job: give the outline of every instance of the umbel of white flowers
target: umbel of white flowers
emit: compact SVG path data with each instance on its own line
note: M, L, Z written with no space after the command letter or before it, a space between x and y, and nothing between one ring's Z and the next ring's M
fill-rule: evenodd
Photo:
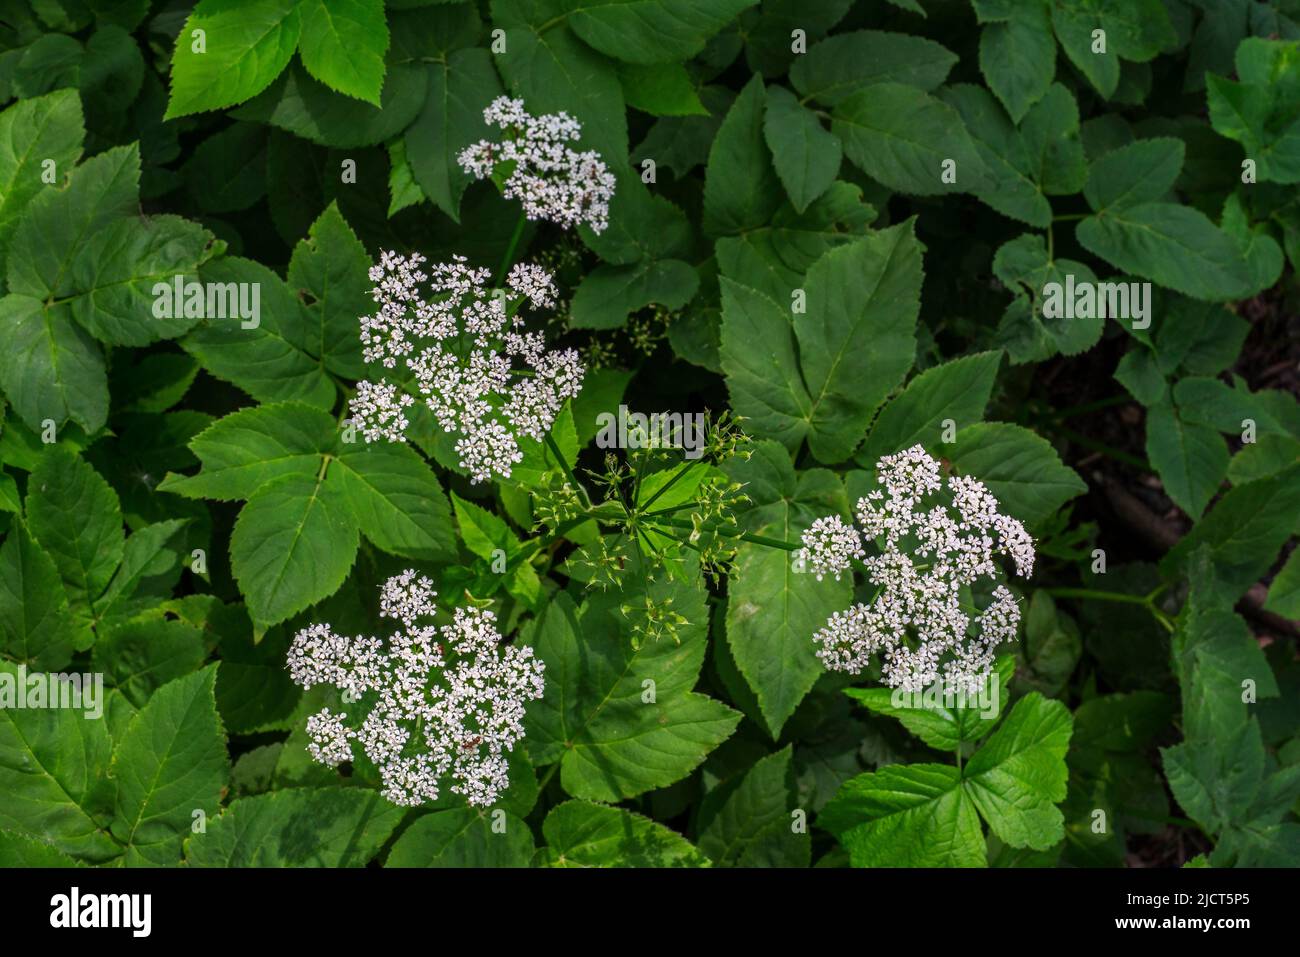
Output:
M397 805L415 806L438 799L440 781L450 780L450 790L476 806L491 806L508 784L507 754L524 736L522 722L526 701L542 697L544 665L529 648L504 645L492 612L481 608L457 608L451 623L440 628L428 622L436 612L432 582L409 569L385 582L381 592L381 615L400 621L402 627L384 644L378 637L341 637L327 624L314 624L295 635L287 660L292 679L306 690L320 683L342 690L347 710L337 714L326 708L308 719L309 751L316 761L332 767L353 758L352 744L358 742L381 776L383 796Z
M564 401L579 394L585 370L575 349L548 351L543 333L524 331L521 310L525 302L535 308L555 306L555 291L550 274L533 264L515 264L506 280L506 288L492 295L487 287L489 270L468 268L464 257L422 269L427 260L417 253L407 257L383 251L380 263L369 270L379 311L360 320L364 359L393 369L403 366L408 380L446 433L459 435L454 450L475 484L494 475L509 478L512 465L522 460L519 437L543 441ZM367 440L402 441L410 424L406 411L415 401L411 393L391 381L359 381L350 405L352 418Z
M615 179L596 151L576 152L568 144L580 138L581 124L564 112L533 117L525 111L523 100L499 96L484 111L484 122L501 128L506 134L500 144L484 140L467 147L458 156L459 165L476 179L490 178L498 167L505 166L507 174L502 187L504 197L520 199L527 219L553 221L566 229L584 222L599 234L608 226L608 205L615 190Z
M1020 521L1000 513L998 501L981 482L968 477L949 476L944 496L939 463L918 445L897 454L884 456L876 463L879 486L857 502L858 529L835 516L820 518L804 533L799 553L819 580L828 573L838 578L858 559L864 567L867 580L876 588L875 600L834 613L815 637L819 657L828 669L860 673L880 654L884 683L911 692L921 691L941 678L952 690L978 694L992 669L996 646L1015 637L1020 618L1019 604L1004 584L993 586L989 605L981 612L962 604L962 590L982 579L998 579L997 553L1010 558L1019 577L1031 575L1035 557L1034 543ZM862 541L876 541L881 554L866 556Z

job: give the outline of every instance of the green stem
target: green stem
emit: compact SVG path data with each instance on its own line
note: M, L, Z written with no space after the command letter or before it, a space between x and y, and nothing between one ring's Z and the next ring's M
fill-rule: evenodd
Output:
M1144 596L1082 588L1062 587L1051 587L1043 590L1054 597L1085 598L1107 601L1136 604L1146 606L1150 604L1148 598Z
M547 431L544 439L546 446L555 458L565 474L566 478L583 500L589 509L591 506L591 502L584 487L579 482L551 433Z
M737 538L744 541L769 547L779 548L788 551L795 551L802 547L800 543L791 543L781 540L754 535L743 531L734 526L705 526L703 530L732 538ZM657 524L693 530L695 526L689 522L682 520L665 519Z
M527 219L525 214L521 213L520 217L517 222L498 271L495 283L499 288L509 269L513 264L513 258L520 240L522 236Z
M1053 222L1075 221L1084 219L1092 215L1092 213L1072 213L1053 216Z
M1052 428L1061 436L1083 447L1100 453L1145 472L1150 470L1148 463L1144 460L1100 442L1089 438L1063 426L1056 425Z
M1155 605L1154 598L1162 591L1164 586L1162 586L1151 593L1143 596L1092 589L1067 587L1055 587L1043 589L1050 595L1057 597L1088 599L1138 605L1146 609L1166 631L1172 633L1175 629L1174 623L1167 614Z

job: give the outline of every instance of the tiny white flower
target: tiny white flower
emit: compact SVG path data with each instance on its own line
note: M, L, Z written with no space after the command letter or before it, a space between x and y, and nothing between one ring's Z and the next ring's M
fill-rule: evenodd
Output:
M506 135L500 144L484 140L465 148L457 158L464 171L478 179L490 178L500 164L513 164L503 186L503 196L521 201L527 219L553 221L566 229L584 222L599 234L608 226L608 205L615 190L615 178L595 151L577 152L567 145L580 137L581 125L565 113L533 116L526 112L523 101L500 96L484 110L484 121L501 129Z
M287 658L291 678L304 688L326 683L349 693L348 699L364 717L349 721L347 713L335 714L327 708L308 718L309 753L319 762L332 767L352 759L355 742L380 772L383 796L397 805L414 806L437 800L443 782L474 806L490 806L508 785L508 764L505 757L524 736L523 721L525 702L542 697L544 665L529 648L505 645L491 610L456 608L451 623L440 628L428 623L436 612L432 582L410 569L388 580L381 590L381 615L398 620L402 627L384 643L373 637L346 638L335 634L327 623L312 625L296 635Z
M557 297L550 274L536 265L518 264L510 271L504 296L491 294L487 269L470 269L464 257L453 257L453 262L429 265L423 256L385 252L370 273L379 311L360 320L364 359L390 370L405 369L407 388L386 380L359 382L350 405L352 417L367 441L402 441L410 424L410 411L418 396L444 432L460 436L454 444L461 464L475 483L497 476L508 478L523 455L518 444L520 437L543 440L565 402L579 394L585 371L575 349L549 350L541 332L523 330L522 305L553 307Z
M859 559L877 596L870 605L858 604L834 614L814 637L820 660L828 669L859 673L879 657L885 684L916 692L941 679L955 689L977 694L993 668L996 646L1015 639L1020 619L1020 606L1006 586L997 583L983 612L962 606L963 590L998 575L997 555L1010 559L1018 576L1031 576L1035 557L1034 543L1021 522L1000 512L1000 504L983 484L969 477L950 476L945 483L950 504L940 497L945 487L939 462L918 445L877 462L877 488L858 500L856 511L860 532L836 516L820 518L804 533L802 554L819 577L849 570L852 559ZM864 556L862 540L877 542L881 554Z

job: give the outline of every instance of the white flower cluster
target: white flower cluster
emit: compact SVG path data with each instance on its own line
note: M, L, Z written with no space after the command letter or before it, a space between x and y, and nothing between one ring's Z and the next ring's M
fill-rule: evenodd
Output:
M504 645L492 612L480 608L456 609L450 625L419 624L436 613L432 581L409 570L386 581L381 594L381 615L400 621L402 626L385 644L373 636L349 638L335 634L329 624L313 625L296 634L287 659L291 678L305 689L318 684L332 685L367 713L359 721L326 708L308 719L309 751L315 760L331 767L353 758L353 742L358 743L381 775L384 796L396 805L413 806L438 799L440 781L450 780L450 790L476 806L490 806L508 785L507 753L523 738L524 703L542 696L544 664L533 656L532 648Z
M566 399L577 396L585 371L575 350L548 351L542 332L524 332L520 310L525 302L537 309L555 305L555 289L549 274L535 265L519 263L512 268L500 296L488 290L489 270L469 268L464 257L426 267L425 257L384 252L370 272L379 312L361 319L361 339L365 361L381 363L386 369L405 368L414 387L445 432L459 434L454 450L475 484L496 475L509 478L513 464L522 460L518 438L544 439ZM410 422L407 411L416 399L394 383L361 381L351 402L351 416L367 440L402 441Z
M978 694L993 667L995 646L1015 638L1021 609L1010 591L1000 583L993 588L991 604L973 617L961 601L962 590L983 578L997 579L996 553L1009 557L1020 577L1031 575L1035 557L1034 542L1020 522L999 512L999 503L983 484L968 477L949 477L946 484L952 505L937 500L943 489L939 463L920 446L879 459L876 472L881 486L857 502L858 530L835 517L818 519L803 535L804 548L798 553L820 580L826 573L839 577L857 558L877 591L875 601L835 613L815 638L819 657L828 669L860 673L879 652L886 685L919 692L940 678L955 690ZM876 541L882 553L864 558L863 539Z
M608 226L608 205L614 193L615 179L596 151L577 152L566 145L580 137L581 124L563 112L534 117L525 111L523 101L502 96L494 100L484 111L484 122L506 131L506 137L500 144L484 140L465 148L457 158L464 171L479 179L490 177L498 166L509 164L502 195L520 200L528 220L552 220L566 229L584 222L599 234Z

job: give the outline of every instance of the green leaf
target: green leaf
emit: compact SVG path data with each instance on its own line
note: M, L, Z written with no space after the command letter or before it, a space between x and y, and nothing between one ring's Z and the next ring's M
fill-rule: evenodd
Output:
M723 320L721 334L720 357L733 410L747 419L755 432L779 441L789 450L798 449L810 430L812 400L804 383L787 310L760 291L732 281L724 276L720 281Z
M92 338L72 320L69 307L65 305L46 307L42 300L24 295L10 295L0 299L0 323L9 331L10 339L7 348L0 352L0 386L23 422L35 431L40 431L46 419L59 424L71 419L89 433L97 432L106 423L109 400L107 380L102 352Z
M96 599L102 594L123 557L125 540L122 517L117 495L105 480L85 460L62 448L48 449L32 473L26 505L31 533L54 560L74 607L94 612Z
M1300 619L1300 550L1293 551L1269 587L1265 610L1289 619Z
M1183 166L1185 150L1183 141L1170 137L1139 140L1105 154L1090 164L1084 194L1093 210L1099 214L1111 208L1122 208L1164 199L1173 187Z
M310 478L318 474L322 454L333 448L339 439L336 424L330 414L296 403L279 403L241 409L218 420L190 441L189 447L202 464L202 470L194 476L168 475L157 488L194 498L211 498L226 501L249 499L262 486L284 474Z
M809 447L817 459L830 465L848 459L864 436L873 412L912 367L916 348L915 331L923 276L921 246L915 235L912 220L829 251L811 267L806 277L807 311L795 313L794 327L800 350L802 371L811 397ZM871 349L860 348L863 341L871 341Z
M729 781L708 794L701 806L699 848L717 866L762 867L807 867L810 859L810 839L805 829L797 831L792 813L794 802L794 780L791 745L780 751L758 760L738 781Z
M1282 183L1300 183L1300 119L1295 116L1295 105L1300 94L1300 86L1295 79L1296 65L1300 60L1300 43L1250 37L1242 41L1235 55L1239 83L1211 74L1205 75L1210 120L1216 132L1241 144L1248 158L1256 161L1258 180Z
M39 97L22 100L0 113L0 265L2 265L8 237L24 209L45 187L41 174L46 163L53 160L55 174L62 180L81 154L84 132L81 102L75 91L64 89Z
M0 707L0 789L6 797L0 804L0 827L39 839L74 857L97 863L117 858L123 850L105 831L112 812L113 792L108 773L111 745L102 696L98 701L99 718L92 718L94 703L83 699L86 709ZM20 676L16 665L0 659L0 694L13 695Z
M529 14L540 14L543 21L551 16L523 0L499 0L493 7L494 22L505 31L505 51L497 56L496 64L512 93L523 98L534 115L564 111L582 123L581 149L596 149L617 176L628 151L626 116L618 74L609 60L578 39L567 24L553 25L541 32L542 22L531 20ZM618 193L611 208L611 221L616 220Z
M317 321L312 338L306 308L274 272L251 260L228 256L202 266L199 278L205 283L228 285L232 283L255 284L259 291L259 314L257 326L237 317L207 318L180 341L181 346L198 360L211 375L234 384L261 402L293 400L326 409L332 407L338 392L319 359L305 349L308 342L320 349L324 327Z
M893 191L922 196L977 191L989 174L959 114L947 104L917 88L896 83L879 83L839 101L833 111L832 130L843 142L845 156L867 174ZM953 177L943 175L951 168Z
M1147 409L1146 434L1146 450L1149 461L1160 477L1165 490L1172 500L1193 519L1198 519L1211 498L1215 495L1226 476L1229 462L1229 452L1226 442L1216 429L1194 422L1189 422L1167 402L1159 402Z
M678 631L679 644L667 638L634 647L619 605L643 602L641 586L618 594L594 593L578 612L567 597L560 595L547 605L538 624L528 632L531 643L548 668L545 696L528 706L528 749L536 764L561 760L560 781L568 794L592 800L618 801L679 781L701 763L706 755L733 732L741 716L715 700L692 691L703 662L709 622L701 589L665 580L644 585L657 600L673 599L672 610L688 620Z
M689 59L702 50L707 40L730 22L743 10L755 4L757 0L719 0L703 5L686 0L585 0L570 13L568 21L577 35L591 47L609 56L632 63L653 64Z
M736 555L736 574L731 581L727 605L726 638L737 667L755 693L764 723L775 738L824 670L815 653L813 636L833 613L850 605L852 583L828 578L818 581L795 570L792 552L741 542ZM816 469L795 473L785 449L770 440L756 443L750 461L736 464L729 474L733 480L744 483L752 504L737 519L747 532L796 543L804 530L823 514L844 514L849 506L838 478L828 470Z
M914 696L883 687L846 689L844 693L873 712L896 718L908 730L932 748L952 752L965 744L980 740L991 730L1000 717L1008 697L1007 687L1014 671L1014 659L1008 654L997 659L997 670L986 682L985 688L980 695L961 699L954 696L949 702L937 688L933 694L919 693L920 701Z
M428 70L428 92L421 111L404 132L406 155L416 182L420 189L442 210L458 223L461 199L471 179L460 166L456 157L468 146L486 136L488 131L483 121L483 110L501 91L501 83L489 54L482 49L464 49L450 53L445 62L430 63Z
M570 323L573 328L592 329L610 329L622 326L630 314L655 303L671 311L683 307L694 297L699 285L698 274L689 264L675 259L648 260L626 266L600 265L587 274L576 290L570 304Z
M267 151L268 130L260 124L238 122L210 136L198 146L182 170L188 191L200 208L207 212L232 212L244 210L257 203L266 193Z
M423 64L395 62L390 63L378 106L333 91L295 62L269 87L252 100L230 112L235 119L269 124L317 144L344 149L376 145L397 136L408 127L422 108L427 92L427 77ZM332 164L331 177L338 176L338 164Z
M713 142L705 174L703 228L709 235L729 235L760 227L768 222L778 206L780 185L765 144L763 126L765 95L761 77L756 75L747 83L730 108Z
M99 637L93 649L93 661L96 669L137 708L144 707L154 692L166 683L196 671L201 667L206 655L202 632L185 621L141 618L106 629Z
M801 286L806 271L827 251L868 234L868 224L877 217L874 208L863 202L861 188L838 180L801 215L786 201L776 212L769 223L740 235L716 240L715 249L720 273L728 278L762 292L779 304L789 300L794 289Z
M993 269L995 275L1015 294L1033 328L1046 336L1046 354L1028 357L1041 360L1050 357L1053 348L1067 355L1076 355L1094 346L1101 337L1105 323L1100 308L1094 309L1092 315L1077 315L1071 318L1058 302L1053 315L1048 315L1052 293L1057 291L1062 302L1069 285L1069 277L1073 275L1076 285L1096 283L1096 277L1087 265L1070 259L1052 259L1042 235L1025 234L1003 244L994 256ZM1003 339L1003 343L1015 361L1025 361L1026 357L1017 355L1017 343ZM1006 334L1005 319L1002 334Z
M944 450L955 472L981 480L998 500L1006 512L1032 527L1049 517L1066 502L1088 489L1073 469L1062 464L1058 455L1047 441L1021 426L1007 423L981 423L964 428L958 433L954 448Z
M403 817L403 809L387 803L377 792L359 788L286 789L234 801L217 817L208 822L206 830L188 838L185 843L185 860L192 867L277 867L361 867L374 858Z
M298 0L296 11L301 23L299 50L304 66L314 77L335 90L379 106L385 71L385 54L388 48L389 36L382 0Z
M1300 465L1294 465L1269 477L1238 485L1226 493L1200 522L1169 551L1161 563L1162 571L1170 575L1185 567L1195 550L1203 544L1209 546L1224 596L1231 604L1272 565L1279 550L1300 522Z
M558 805L549 812L542 827L547 845L538 852L537 863L543 867L705 867L710 862L699 850L678 834L661 824L628 810L572 799Z
M1118 208L1110 208L1082 221L1076 231L1077 240L1087 249L1123 271L1131 272L1197 299L1224 301L1245 298L1257 291L1251 272L1241 249L1233 238L1218 228L1199 210L1177 204L1161 202L1145 202Z
M38 839L10 831L0 830L0 867L11 868L72 868L78 866L78 861L49 843Z
M956 430L981 421L993 387L1001 357L1001 352L991 351L961 357L931 368L912 379L904 390L881 410L857 459L866 468L871 468L881 456L904 450L916 444L933 448L940 439L948 419Z
M287 629L273 629L258 639L246 609L241 605L221 605L215 607L205 627L219 635L218 644L221 666L215 689L216 700L223 725L232 733L239 734L256 732L289 718L302 697L285 666L291 639Z
M980 68L990 88L1006 109L1013 122L1018 124L1029 108L1045 94L1055 76L1056 44L1052 29L1050 12L1046 4L1026 3L1017 8L1015 15L1004 21L986 24L981 30L979 54Z
M801 95L831 108L853 94L876 84L902 83L924 91L932 90L943 83L959 58L945 47L931 40L906 34L872 30L861 30L832 36L811 47L806 54L797 57L790 71L790 82Z
M1072 730L1071 712L1060 702L1044 698L1036 691L1017 702L1005 720L970 760L965 769L963 788L993 830L1007 845L1046 850L1064 837L1062 812L1055 806L1066 798L1068 772L1065 760Z
M344 581L355 559L359 543L356 515L346 483L337 466L324 475L309 477L293 474L282 475L260 487L241 511L231 535L231 570L244 596L256 627L262 631L334 593Z
M182 842L191 829L194 811L201 811L210 818L216 815L230 774L224 735L216 710L214 688L216 664L162 686L130 721L113 751L112 774L117 783L116 808L112 826L113 836L125 846L125 864L163 866L180 863Z
M88 644L83 627L74 622L58 569L51 557L37 544L22 521L15 521L0 548L0 652L10 660L21 662L38 671L59 671L71 660L73 649Z
M428 199L424 192L416 182L406 154L406 141L402 139L390 141L387 145L389 160L389 188L390 200L387 213L390 219L399 212L409 207L414 206Z
M671 116L708 115L708 111L701 101L694 80L683 65L674 63L647 65L619 64L618 73L627 105L656 116Z
M420 112L404 134L409 162L416 181L433 202L456 222L460 222L460 199L469 183L469 176L455 159L465 147L485 137L484 109L500 92L500 80L487 52L480 49L459 49L447 57L446 64L429 64L429 93Z
M958 769L944 765L916 763L883 767L880 771L860 775L846 782L818 816L817 825L835 834L855 867L983 867L986 862L985 842L974 803L963 787Z
M385 863L385 867L465 868L469 867L512 868L530 867L535 850L532 834L527 824L513 814L492 812L466 807L431 813L420 818L405 831L394 845Z
M299 0L201 0L187 20L175 44L171 73L171 91L164 120L242 103L267 87L287 66L300 38Z
M802 214L812 201L824 193L835 179L841 165L841 147L838 138L825 130L816 116L799 102L789 90L781 86L771 86L767 91L763 127L764 137L771 152L775 168L796 211Z
M89 237L72 263L70 277L74 292L67 296L73 317L100 341L114 345L143 346L158 340L182 335L195 325L199 317L184 314L160 315L158 285L174 287L175 277L181 276L184 283L197 279L197 269L212 253L213 235L198 224L167 214L142 221L136 218L118 220Z
M415 450L404 444L369 443L343 449L329 467L336 470L356 523L368 539L384 551L404 557L422 560L448 560L456 554L450 507L434 472Z
M313 224L307 237L296 245L287 271L287 283L305 305L308 319L299 336L294 326L285 326L286 339L320 362L326 371L345 378L358 379L365 375L358 321L375 310L368 273L371 262L369 255L339 211L336 203L332 202Z

